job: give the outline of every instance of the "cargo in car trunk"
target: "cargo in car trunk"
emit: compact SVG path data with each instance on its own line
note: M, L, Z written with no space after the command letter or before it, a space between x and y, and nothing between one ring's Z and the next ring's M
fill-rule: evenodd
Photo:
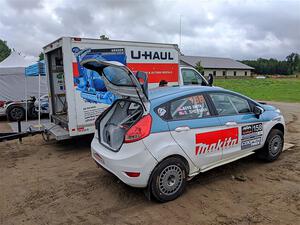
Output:
M98 129L99 142L114 151L118 151L123 144L125 135L129 128L133 126L142 116L144 111L142 106L140 103L130 100L124 99L120 99L115 101L115 102L105 114L96 121L96 125Z

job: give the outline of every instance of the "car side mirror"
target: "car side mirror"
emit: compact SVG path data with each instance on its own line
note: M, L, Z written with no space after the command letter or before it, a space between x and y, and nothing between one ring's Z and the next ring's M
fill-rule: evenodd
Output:
M259 106L255 106L253 110L253 114L254 113L256 117L258 117L264 112L263 108Z
M208 81L208 85L211 86L213 85L214 78L212 74L209 74Z

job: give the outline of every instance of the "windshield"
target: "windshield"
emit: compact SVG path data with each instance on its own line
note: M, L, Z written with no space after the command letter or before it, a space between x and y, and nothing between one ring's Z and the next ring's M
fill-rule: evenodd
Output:
M110 82L115 85L122 86L134 86L134 83L133 83L131 78L129 77L131 76L130 72L126 70L121 67L109 66L108 66L103 69L103 74L108 80Z

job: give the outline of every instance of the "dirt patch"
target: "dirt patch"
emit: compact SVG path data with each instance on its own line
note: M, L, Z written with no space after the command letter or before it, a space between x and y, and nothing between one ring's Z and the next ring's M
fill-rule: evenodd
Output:
M61 143L45 143L40 136L29 137L24 139L22 145L15 141L0 143L0 224L144 224L224 224L228 225L237 224L300 224L300 124L298 118L300 114L300 104L273 103L283 111L287 124L286 140L295 144L295 148L284 152L276 162L267 164L257 160L252 156L246 158L201 174L188 183L186 192L177 200L164 204L160 204L146 200L143 190L130 188L122 183L112 175L96 167L90 156L89 137Z

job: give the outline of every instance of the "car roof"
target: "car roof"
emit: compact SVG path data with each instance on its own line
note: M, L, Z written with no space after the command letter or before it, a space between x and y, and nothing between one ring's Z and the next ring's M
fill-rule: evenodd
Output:
M204 86L194 85L187 85L185 86L176 86L164 87L160 87L149 90L149 97L150 101L152 100L159 99L166 96L170 96L174 97L177 95L182 96L180 95L191 94L199 92L215 91L224 90L223 88L217 87Z

